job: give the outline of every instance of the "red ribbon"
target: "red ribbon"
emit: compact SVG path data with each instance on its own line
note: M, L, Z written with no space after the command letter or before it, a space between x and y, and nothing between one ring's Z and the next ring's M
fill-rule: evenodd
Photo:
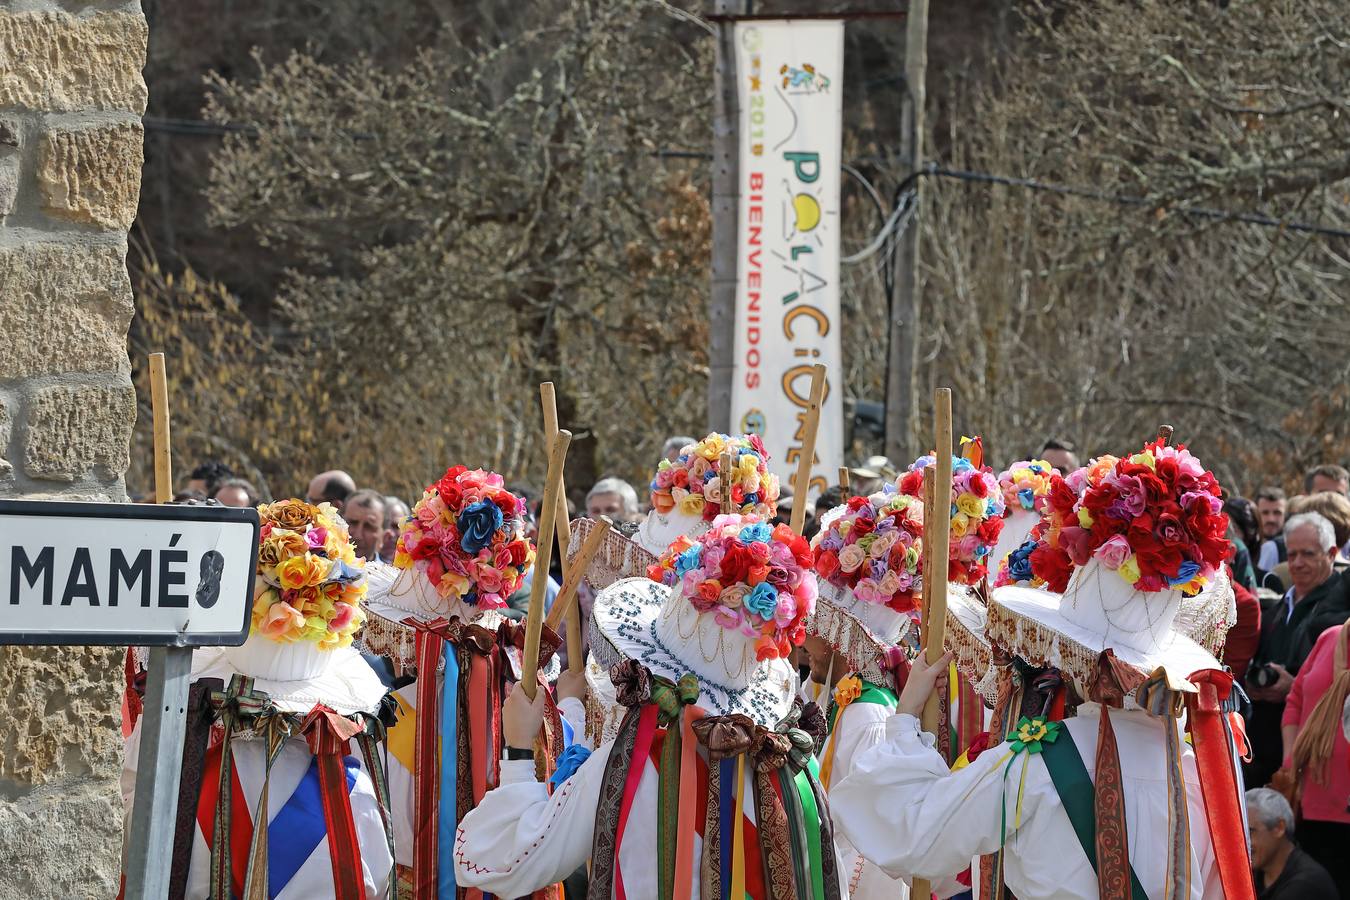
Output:
M222 744L216 744L207 752L197 813L197 822L209 854L213 843L215 811L219 793L219 780L222 752ZM237 770L231 769L231 830L230 841L233 846L245 848L251 845L253 833L253 825L239 779ZM246 853L233 853L231 857L231 871L232 895L242 896L248 858Z
M320 789L328 839L335 900L364 900L364 885L360 851L344 767L344 758L350 750L349 740L362 730L360 725L322 704L317 704L302 722L301 728L310 749L317 759Z
M418 726L415 733L414 772L414 897L418 900L435 900L438 892L439 756L437 752L438 732L437 727L427 727L436 717L438 688L437 669L441 657L448 622L442 617L429 622L409 621L416 629L416 644L415 657L418 675L417 692Z
M1198 693L1185 695L1188 729L1191 735L1215 858L1226 900L1255 900L1246 837L1242 832L1242 815L1232 751L1223 727L1221 702L1229 696L1233 682L1232 674L1208 668L1191 674L1188 680L1198 688Z
M625 786L617 824L613 853L615 877L613 892L616 900L625 900L626 892L623 883L622 872L618 864L621 843L639 784L652 748L655 735L658 706L650 702L641 709L634 745L634 753Z

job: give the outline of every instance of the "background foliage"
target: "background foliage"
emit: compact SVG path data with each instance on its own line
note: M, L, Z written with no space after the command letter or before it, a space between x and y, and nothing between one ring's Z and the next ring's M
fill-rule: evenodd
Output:
M238 0L207 28L202 1L150 2L152 119L137 253L132 255L141 311L133 330L133 364L159 346L171 350L176 456L182 464L216 455L281 495L300 490L312 472L337 465L382 488L410 495L452 461L491 466L518 478L541 474L536 383L557 382L563 423L577 433L568 473L574 490L611 471L642 484L666 435L698 432L705 418L708 180L712 45L705 29L652 0L374 4L351 0L315 4ZM1013 4L991 0L940 5L930 26L932 153L949 166L1073 185L1133 204L928 177L915 222L923 237L922 367L927 383L955 386L959 428L983 433L994 461L1007 461L1055 434L1094 452L1120 452L1169 420L1235 490L1250 492L1267 480L1291 483L1306 465L1350 458L1346 240L1188 215L1195 208L1241 210L1346 228L1350 169L1350 9L1338 0ZM907 169L898 152L903 22L848 26L845 152L857 175L844 181L845 254L873 238ZM885 370L885 253L845 268L846 396L880 402ZM148 416L142 416L130 485L149 485ZM792 3L764 3L756 12L791 12Z

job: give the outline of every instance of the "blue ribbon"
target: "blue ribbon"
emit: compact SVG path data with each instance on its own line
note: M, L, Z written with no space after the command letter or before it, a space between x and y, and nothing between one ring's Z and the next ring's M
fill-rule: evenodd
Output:
M268 825L268 885L270 896L277 897L328 834L320 786L317 757L315 758L292 794ZM354 789L360 764L354 756L348 756L343 759L348 791Z
M438 897L442 900L456 900L456 886L453 851L457 827L457 713L459 698L459 669L456 646L447 640L443 646L444 673L440 701L440 780L438 830Z
M556 762L554 773L549 777L549 784L555 790L569 778L591 756L591 750L582 744L572 743L566 747Z
M735 757L720 760L719 834L721 881L722 891L725 896L730 890L733 849L734 828L741 824L734 821L737 766Z
M565 748L575 744L575 733L573 728L564 716L561 720L563 736L563 744Z

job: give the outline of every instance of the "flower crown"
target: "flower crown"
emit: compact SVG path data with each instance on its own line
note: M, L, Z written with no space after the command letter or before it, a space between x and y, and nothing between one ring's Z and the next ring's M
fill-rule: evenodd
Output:
M950 546L948 578L950 582L967 585L976 585L986 576L988 560L1002 530L1005 505L997 477L991 469L964 457L952 457L952 504L949 542ZM936 462L934 455L926 455L915 461L897 482L901 493L915 497L922 497L923 470ZM979 453L978 438L971 442L973 451Z
M1064 479L1054 478L1038 542L1030 557L1033 574L1054 592L1066 591L1072 572L1094 559L1121 576L1138 591L1151 593L1176 588L1191 596L1199 592L1227 555L1227 517L1222 511L1218 480L1183 446L1172 447L1156 441L1126 459L1102 458ZM1082 484L1081 497L1071 485Z
M1035 508L1044 516L1032 529L1026 541L1000 561L993 586L1026 585L1037 587L1045 584L1044 580L1036 577L1031 564L1031 556L1045 530L1045 512L1048 502L1050 487L1058 474L1049 466L1044 497L1037 494L1035 498ZM1115 456L1103 455L1062 477L1063 481L1076 495L1081 496L1090 482L1095 483L1108 474L1118 461ZM1043 465L1049 465L1043 461L1038 461ZM1013 469L1022 464L1014 464Z
M676 461L662 460L650 485L652 508L663 515L677 509L681 513L711 521L720 514L723 495L729 482L733 505L736 512L770 518L775 514L780 482L767 468L768 454L758 434L736 437L725 434L712 433L697 443L684 447ZM733 454L733 472L729 474L720 471L722 453Z
M755 515L717 515L710 530L695 540L684 537L677 539L648 571L649 578L673 587L678 585L685 599L701 613L712 612L722 628L740 631L748 637L757 637L756 656L759 660L785 657L805 638L805 621L815 609L817 586L809 543L785 524L774 526Z
M899 613L915 611L922 591L922 541L924 510L922 501L916 497L898 492L894 484L886 484L882 491L868 497L854 496L847 501L846 509L818 533L814 542L816 573L835 587L848 590L865 602L885 605Z
M455 465L439 481L429 487L400 528L394 564L401 569L415 568L427 577L443 600L456 600L485 609L503 608L508 598L519 589L534 559L535 551L525 533L525 501L505 489L500 475Z
M306 640L326 650L349 646L366 617L360 605L366 593L364 562L357 558L345 524L329 503L311 504L294 498L258 506L261 527L251 631L283 645Z
M998 480L1008 512L1019 510L1038 513L1044 509L1054 469L1046 460L1026 460L1013 463L1008 469L999 474Z

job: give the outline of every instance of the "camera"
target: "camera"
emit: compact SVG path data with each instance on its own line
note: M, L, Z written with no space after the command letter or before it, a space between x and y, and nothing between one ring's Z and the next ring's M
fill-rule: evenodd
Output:
M1250 666L1245 680L1252 686L1258 688L1266 688L1275 684L1279 678L1279 672L1269 663L1264 663Z

